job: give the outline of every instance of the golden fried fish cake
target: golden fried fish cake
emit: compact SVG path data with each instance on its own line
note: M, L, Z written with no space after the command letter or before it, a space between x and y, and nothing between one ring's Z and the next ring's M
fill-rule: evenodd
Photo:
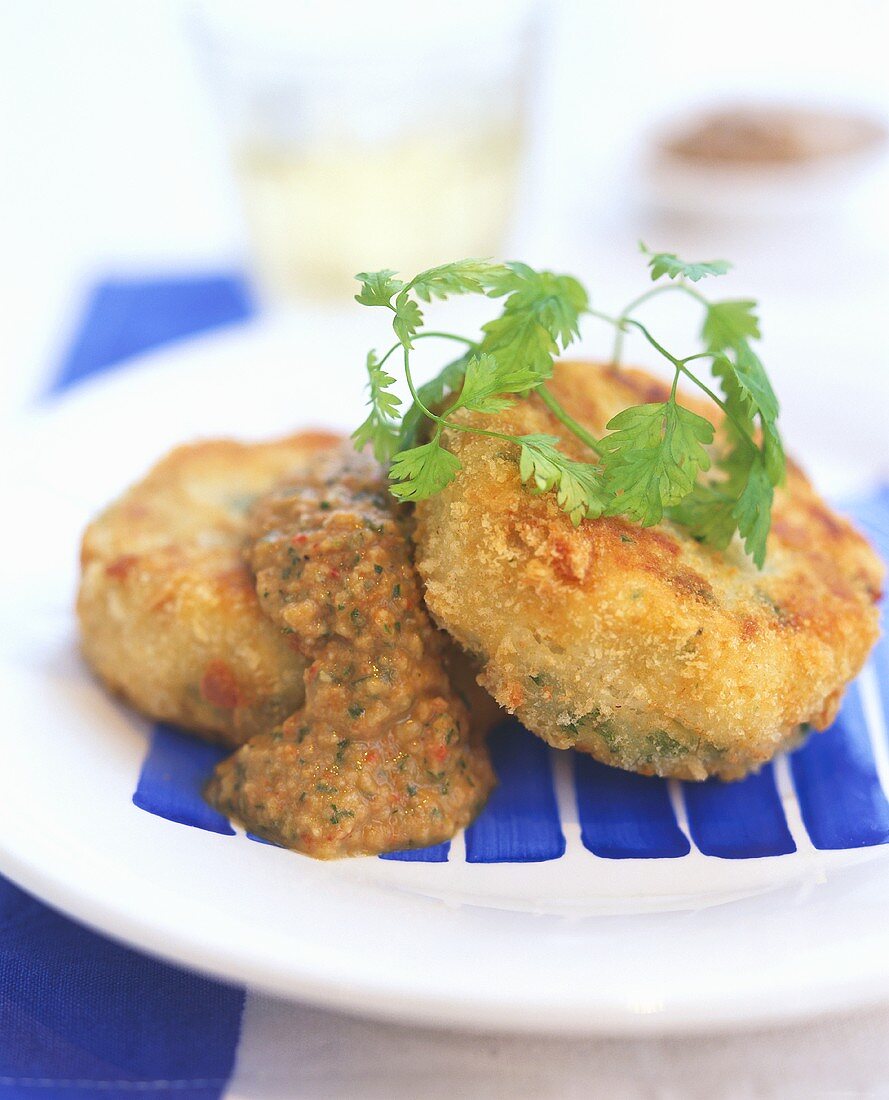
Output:
M736 544L723 553L708 548L668 521L646 530L621 518L586 519L575 529L550 494L536 495L519 482L517 447L492 438L450 431L444 438L464 467L446 491L417 505L417 566L427 585L426 601L436 620L484 663L480 679L497 700L552 745L584 750L604 762L639 772L692 779L741 777L801 738L807 727L824 728L834 719L846 684L858 673L877 635L877 609L883 569L864 538L828 508L794 464L776 496L766 566L760 573ZM666 399L667 387L643 372L566 362L558 364L550 388L571 415L599 435L611 417L629 405ZM547 433L562 437L563 448L579 457L589 457L534 395L484 423L510 434Z
M260 609L251 572L241 558L249 509L256 497L267 492L283 477L304 469L339 439L327 433L308 432L277 441L252 444L221 440L177 447L88 527L82 543L82 576L77 605L84 656L106 684L151 717L174 723L217 741L236 746L283 720L303 703L304 659Z

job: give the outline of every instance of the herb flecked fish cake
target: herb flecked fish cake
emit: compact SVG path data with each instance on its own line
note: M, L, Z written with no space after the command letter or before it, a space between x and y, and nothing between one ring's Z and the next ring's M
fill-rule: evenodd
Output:
M251 572L241 557L247 533L247 513L256 497L268 491L285 475L302 470L337 441L336 435L308 432L277 441L253 444L213 440L176 448L91 524L82 543L82 574L78 605L83 655L106 684L150 717L174 723L233 747L278 723L302 705L304 658L260 609Z
M876 637L882 566L863 537L828 507L793 463L776 495L764 569L758 571L736 539L724 553L701 544L685 529L666 521L646 529L623 518L584 519L576 528L551 493L536 494L520 483L518 447L500 439L446 429L443 440L463 466L441 493L417 503L417 563L433 618L484 664L480 682L530 729L558 748L575 747L606 763L634 771L688 779L739 778L799 741L809 728L824 729L835 716L847 683L859 672ZM599 436L609 419L629 405L666 399L669 389L644 372L565 362L557 364L549 390L575 419ZM478 426L514 435L544 433L559 437L562 449L580 459L590 457L534 394L498 414L478 419ZM456 417L471 425L475 414L460 412ZM683 398L705 416L712 410Z

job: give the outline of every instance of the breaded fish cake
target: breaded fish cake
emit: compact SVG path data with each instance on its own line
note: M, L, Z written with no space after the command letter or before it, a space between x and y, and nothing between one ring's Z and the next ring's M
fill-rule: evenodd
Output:
M230 441L203 442L176 448L87 528L82 545L82 579L77 604L84 655L105 683L150 717L178 724L216 741L235 746L281 721L303 704L304 659L260 609L251 572L241 558L249 509L256 497L270 490L282 477L307 468L319 454L339 441L333 434L308 432L274 442L247 444Z
M427 585L426 601L437 622L483 662L482 684L533 731L558 748L577 747L606 763L639 772L691 779L741 777L799 740L808 726L823 730L834 718L847 683L859 671L877 635L877 609L883 568L864 539L820 499L798 468L790 464L786 487L777 492L765 568L760 573L736 544L723 553L709 549L669 522L645 529L618 517L587 520L574 528L551 494L536 495L520 483L517 448L494 438L449 431L445 441L464 466L446 491L417 505L417 566ZM643 372L566 362L558 364L550 388L571 415L599 435L611 417L629 405L666 399L669 389ZM484 423L510 434L547 433L561 437L564 450L589 458L534 395Z

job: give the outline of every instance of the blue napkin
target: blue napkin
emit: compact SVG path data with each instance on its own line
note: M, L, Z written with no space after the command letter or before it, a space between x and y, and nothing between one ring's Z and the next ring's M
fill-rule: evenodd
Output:
M205 979L113 943L58 914L0 877L0 1097L88 1097L119 1098L168 1093L207 1100L222 1096L234 1068L245 990ZM133 354L249 317L253 309L243 280L230 276L152 280L114 280L99 285L92 295L80 330L51 389L56 393L94 373L111 368Z

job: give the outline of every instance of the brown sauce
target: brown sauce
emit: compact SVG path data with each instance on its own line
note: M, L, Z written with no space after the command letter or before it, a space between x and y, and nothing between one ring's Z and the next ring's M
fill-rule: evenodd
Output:
M322 859L428 846L449 838L478 814L494 784L493 774L480 734L472 733L467 707L452 686L446 668L446 641L428 618L412 558L408 514L392 502L379 467L366 457L340 450L319 460L314 470L262 499L254 509L247 560L254 572L261 608L310 662L305 674L306 705L273 730L255 737L218 767L205 792L209 802L262 837Z

